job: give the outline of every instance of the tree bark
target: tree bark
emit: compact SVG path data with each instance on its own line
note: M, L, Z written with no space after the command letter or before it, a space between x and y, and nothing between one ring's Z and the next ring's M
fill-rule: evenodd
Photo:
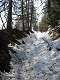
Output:
M33 0L31 0L31 17L30 24L30 28L29 28L31 32L32 28L32 24L33 12Z
M25 31L24 22L24 13L23 15L24 12L23 7L24 9L23 4L23 0L22 0L21 5L22 10L21 8L22 14L22 23L23 31Z
M8 18L7 23L7 30L11 30L12 28L12 0L9 0L8 12L8 15L7 20Z

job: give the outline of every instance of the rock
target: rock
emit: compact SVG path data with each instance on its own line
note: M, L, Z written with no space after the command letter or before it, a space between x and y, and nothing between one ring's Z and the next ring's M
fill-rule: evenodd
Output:
M52 47L49 47L49 51L53 50L52 49Z
M23 44L26 44L24 43L26 42L22 41Z

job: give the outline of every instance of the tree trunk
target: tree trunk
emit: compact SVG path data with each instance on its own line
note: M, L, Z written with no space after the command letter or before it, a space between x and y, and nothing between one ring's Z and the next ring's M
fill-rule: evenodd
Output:
M12 0L9 0L8 12L8 15L7 20L8 18L7 23L7 29L9 32L12 28Z
M27 17L28 27L28 31L29 29L29 0L28 0L27 11Z
M22 23L23 31L25 31L24 22L24 13L23 15L24 12L23 7L24 9L23 4L23 0L22 0L21 5L22 10L21 8L22 14Z
M31 32L32 28L32 23L33 11L33 0L31 0L31 17L30 24L30 28L29 28Z

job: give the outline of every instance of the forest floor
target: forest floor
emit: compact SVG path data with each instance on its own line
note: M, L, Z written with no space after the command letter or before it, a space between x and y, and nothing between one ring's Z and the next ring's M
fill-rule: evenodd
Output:
M59 42L60 42L60 38L54 41L52 41L48 34L48 32L43 33L37 32L35 32L29 36L29 35L21 40L19 40L21 44L22 40L26 43L24 44L12 46L11 47L17 52L13 54L10 52L10 53L12 57L11 63L12 67L12 69L10 73L5 73L0 76L2 76L2 80L60 80L60 51L59 51L55 48L59 48L60 47L56 44Z

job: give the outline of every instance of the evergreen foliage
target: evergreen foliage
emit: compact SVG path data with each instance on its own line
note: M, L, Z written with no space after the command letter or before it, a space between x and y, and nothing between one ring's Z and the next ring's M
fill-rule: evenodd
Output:
M59 25L60 15L60 1L58 0L47 0L47 5L46 3L47 8L46 6L48 15L49 25L51 25L54 29L54 27Z

